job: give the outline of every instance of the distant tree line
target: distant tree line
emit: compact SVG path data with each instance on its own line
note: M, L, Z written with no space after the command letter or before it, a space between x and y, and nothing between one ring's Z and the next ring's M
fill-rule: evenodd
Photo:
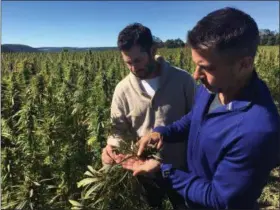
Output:
M260 30L260 45L266 45L270 46L275 45L279 45L280 43L280 35L278 30L278 32L274 31L270 31L269 29L264 29Z
M178 38L176 39L168 39L164 42L159 38L154 36L154 41L158 44L156 45L160 48L178 48L183 47L185 46L185 42L182 40Z
M280 37L279 32L268 30L270 29L261 29L260 32L260 45L272 46L276 45L280 45ZM185 46L185 42L179 38L175 39L167 39L164 43L159 37L153 36L154 40L159 48L178 48L183 47Z

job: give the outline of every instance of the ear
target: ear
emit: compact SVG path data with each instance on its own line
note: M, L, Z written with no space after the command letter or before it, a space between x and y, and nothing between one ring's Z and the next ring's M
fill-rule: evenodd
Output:
M156 52L157 50L155 45L153 45L150 50L150 54L152 55L153 58L156 54Z
M252 69L254 64L254 59L252 57L248 56L243 58L242 57L240 64L240 70L244 70L247 71Z

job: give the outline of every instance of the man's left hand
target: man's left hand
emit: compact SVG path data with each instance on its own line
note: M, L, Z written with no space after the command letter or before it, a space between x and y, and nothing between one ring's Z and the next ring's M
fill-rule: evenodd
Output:
M160 162L154 159L140 160L142 159L136 158L131 158L121 163L121 164L123 168L129 170L133 171L133 176L134 176L147 173L152 173L157 171L160 170Z

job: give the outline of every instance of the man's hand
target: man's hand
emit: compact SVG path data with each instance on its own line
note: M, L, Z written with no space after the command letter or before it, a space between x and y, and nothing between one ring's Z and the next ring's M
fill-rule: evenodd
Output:
M160 133L154 132L153 132L149 134L145 136L144 136L139 140L137 144L138 144L139 147L137 155L140 156L144 150L147 145L152 144L156 144L156 148L159 150L162 147L163 143L163 138Z
M121 164L123 168L129 170L133 171L133 176L134 176L147 173L152 173L158 171L160 168L160 162L154 159L140 160L142 159L135 158L131 158L121 163Z
M111 145L107 145L104 149L103 147L102 156L101 155L102 162L103 164L107 164L111 165L115 163L114 162L118 163L125 157L121 154L116 155L114 151L113 152L113 147Z

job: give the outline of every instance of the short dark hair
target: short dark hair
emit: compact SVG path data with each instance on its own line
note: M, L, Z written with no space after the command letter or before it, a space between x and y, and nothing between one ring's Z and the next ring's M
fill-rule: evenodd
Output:
M201 19L192 30L188 33L187 38L187 42L190 47L194 49L213 49L219 53L229 53L229 55L235 57L250 56L255 57L260 39L258 27L256 23L252 17L240 10L231 7L227 7L222 9L217 10L210 13Z
M132 23L134 24L130 24L123 29L119 34L117 43L119 50L124 51L131 49L131 47L135 45L139 45L141 48L147 52L149 52L151 48L153 45L153 37L151 32L149 28L142 25L143 24L137 23Z

